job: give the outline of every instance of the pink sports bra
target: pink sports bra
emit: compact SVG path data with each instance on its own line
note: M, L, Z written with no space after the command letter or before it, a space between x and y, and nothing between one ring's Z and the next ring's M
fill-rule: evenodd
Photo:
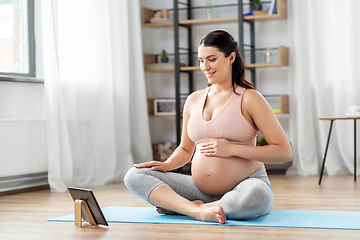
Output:
M200 143L219 138L224 138L234 143L238 144L255 146L256 142L256 136L258 132L249 124L242 114L241 109L241 104L243 95L245 88L239 86L235 89L238 94L232 93L232 94L222 109L217 115L213 116L211 120L207 121L203 118L203 113L206 99L211 86L203 90L192 111L187 126L188 135L193 142L197 145Z

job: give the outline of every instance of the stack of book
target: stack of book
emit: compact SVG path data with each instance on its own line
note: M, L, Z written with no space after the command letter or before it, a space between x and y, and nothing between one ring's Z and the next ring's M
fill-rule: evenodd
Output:
M268 11L269 15L276 14L277 12L277 0L272 0L270 6L269 13Z
M243 14L243 16L255 16L266 15L270 15L277 14L277 0L271 0L270 8L269 11L258 11L254 10L247 13Z
M167 18L151 18L150 21L150 23L162 23L173 22L173 19Z
M252 11L251 11L245 14L242 15L245 16L255 16L264 15L268 15L268 12L266 11L260 11L254 10Z

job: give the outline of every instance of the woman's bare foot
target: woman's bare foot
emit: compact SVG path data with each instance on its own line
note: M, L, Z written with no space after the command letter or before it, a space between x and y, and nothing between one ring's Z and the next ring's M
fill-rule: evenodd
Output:
M179 215L179 213L163 208L156 206L156 209L159 214L172 215ZM192 201L192 202L198 205L200 205L204 204L204 202L200 200L196 200Z
M218 222L222 224L225 224L227 219L226 218L225 214L222 207L217 205L213 206L211 206L203 208L199 208L201 209L194 215L196 215L195 219L203 221L216 222Z

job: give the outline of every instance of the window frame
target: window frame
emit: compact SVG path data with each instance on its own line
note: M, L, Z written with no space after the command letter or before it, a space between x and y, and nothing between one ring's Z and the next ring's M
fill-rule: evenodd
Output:
M34 0L27 0L27 4L28 36L28 49L29 55L28 53L29 72L27 73L5 72L0 72L0 81L13 82L18 82L39 83L44 83L43 79L40 79L36 78L36 60L35 53L35 28L34 21L35 23L34 4Z

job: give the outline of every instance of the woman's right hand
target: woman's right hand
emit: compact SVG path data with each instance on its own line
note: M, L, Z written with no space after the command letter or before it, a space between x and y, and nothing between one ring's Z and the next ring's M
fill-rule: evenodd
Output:
M134 167L139 168L152 168L150 169L156 171L167 172L170 168L169 163L165 162L155 161L149 161L151 162L147 162L136 164L134 164Z

